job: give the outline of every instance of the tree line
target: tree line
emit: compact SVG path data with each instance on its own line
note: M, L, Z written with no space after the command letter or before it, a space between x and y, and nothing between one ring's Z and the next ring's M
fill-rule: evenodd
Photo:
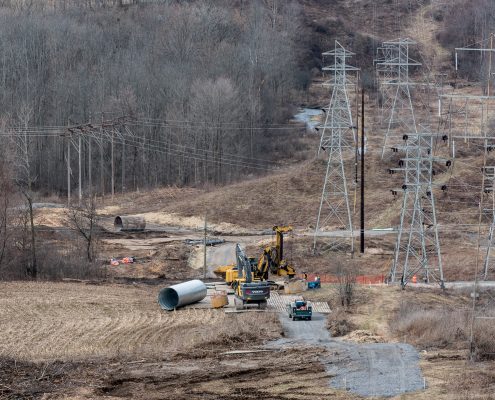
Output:
M438 35L438 39L443 46L452 50L452 61L454 64L454 47L489 48L495 48L495 40L491 45L490 40L490 36L495 33L495 3L491 0L455 0L441 12L439 10L434 16L437 20L443 22L443 29ZM470 79L482 82L484 88L486 91L490 67L495 59L491 56L489 52L479 52L469 51L469 52L458 52L458 63L459 73L461 77Z
M236 3L225 1L190 2L160 1L94 1L3 1L0 6L0 114L3 132L15 133L14 138L2 135L4 155L28 168L32 190L61 194L67 190L66 165L69 158L74 188L77 182L79 150L77 140L73 135L71 146L67 135L47 135L40 127L67 127L89 122L95 123L121 116L136 117L135 122L113 140L84 137L81 144L82 176L87 191L89 173L96 189L110 191L112 158L114 163L115 189L133 189L170 184L187 185L228 182L242 175L269 168L279 155L285 136L296 132L286 124L291 114L291 104L306 86L309 78L298 51L298 41L303 30L298 2L269 0Z
M94 263L97 246L94 215L94 198L87 196L80 207L74 206L67 211L67 230L55 233L66 239L50 242L35 219L35 201L40 195L65 194L69 186L74 194L80 175L84 191L98 194L172 184L181 185L224 184L246 174L271 168L279 158L285 156L300 129L286 123L293 113L292 105L307 87L310 77L299 48L303 31L300 6L294 1L265 0L243 1L217 1L35 0L0 0L0 196L0 275L3 279L79 277L101 272Z

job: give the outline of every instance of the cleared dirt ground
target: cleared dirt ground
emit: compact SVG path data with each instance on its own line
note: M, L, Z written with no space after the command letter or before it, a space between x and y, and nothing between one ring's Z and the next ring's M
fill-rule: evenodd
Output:
M277 337L280 331L277 320L269 314L262 314L254 321L252 315L226 315L223 311L209 310L183 310L168 313L162 312L157 303L157 295L160 287L131 285L92 285L76 283L34 283L17 282L0 284L0 325L1 329L0 356L28 361L75 360L97 357L151 357L186 352L199 347L204 351L214 349L219 340L225 340L226 346L242 337L257 342L267 338Z
M156 399L325 399L332 398L346 400L363 398L344 390L332 389L328 383L338 375L330 372L332 368L342 368L342 360L317 343L304 344L268 349L262 344L268 340L281 338L281 329L277 315L270 313L254 313L227 315L221 311L205 310L182 310L167 313L160 310L156 302L158 287L141 285L91 285L79 283L0 283L0 399L94 399L119 398ZM495 387L495 377L489 363L471 364L465 361L465 350L433 348L421 351L420 365L427 382L427 390L397 396L392 399L444 399L448 400L489 399ZM378 342L397 341L389 327L389 322L402 298L425 305L441 304L461 307L467 299L459 295L410 291L402 292L393 287L360 288L351 317L360 331L368 330ZM321 291L312 293L315 299L333 301L332 286L325 286ZM350 334L343 340L360 341L363 336ZM252 352L231 353L235 350L248 350ZM381 385L378 376L375 385ZM323 355L325 366L320 363Z

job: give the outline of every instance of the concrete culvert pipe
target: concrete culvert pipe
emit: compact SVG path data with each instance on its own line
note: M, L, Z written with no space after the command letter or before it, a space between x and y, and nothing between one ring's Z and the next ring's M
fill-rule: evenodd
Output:
M146 227L146 222L144 217L140 216L116 216L114 223L114 228L116 232L123 231L144 231Z
M192 280L161 289L158 296L158 302L162 309L169 310L173 310L177 308L203 300L207 294L207 289L205 284L199 280Z

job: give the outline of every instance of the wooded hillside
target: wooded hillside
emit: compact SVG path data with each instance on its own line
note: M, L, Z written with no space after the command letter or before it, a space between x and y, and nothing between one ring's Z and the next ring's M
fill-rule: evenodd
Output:
M112 6L123 2L4 2L0 10L0 116L4 129L15 128L19 134L15 140L5 136L1 147L7 156L21 157L27 162L34 189L57 193L66 190L67 140L57 135L50 136L26 127L67 127L89 122L96 124L122 116L137 118L124 129L119 125L115 140L115 187L133 189L166 184L224 183L244 173L265 169L277 146L285 140L280 132L291 115L288 109L298 93L308 86L310 75L297 50L304 30L301 18L301 8L295 1L281 2L271 9L267 2L247 2L241 6L228 2L159 2L122 7ZM110 140L104 139L101 144L92 138L93 185L101 188L100 173L103 169L106 192L110 190ZM82 146L83 181L88 185L89 139L84 136ZM77 148L72 150L73 174L77 178Z

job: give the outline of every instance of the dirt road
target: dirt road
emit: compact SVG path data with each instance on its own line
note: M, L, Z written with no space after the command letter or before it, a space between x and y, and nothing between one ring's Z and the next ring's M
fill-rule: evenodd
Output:
M330 385L335 388L349 390L354 393L364 396L394 396L404 393L423 389L424 382L419 366L419 355L413 346L397 343L355 344L331 338L326 326L326 318L320 314L313 315L312 321L292 321L284 314L280 314L280 318L284 331L285 337L271 343L267 346L284 348L298 346L321 347L320 362L324 365L327 372L332 375Z
M236 243L232 242L225 242L223 244L207 248L207 256L208 276L213 278L216 277L213 271L219 266L235 263L235 249Z

